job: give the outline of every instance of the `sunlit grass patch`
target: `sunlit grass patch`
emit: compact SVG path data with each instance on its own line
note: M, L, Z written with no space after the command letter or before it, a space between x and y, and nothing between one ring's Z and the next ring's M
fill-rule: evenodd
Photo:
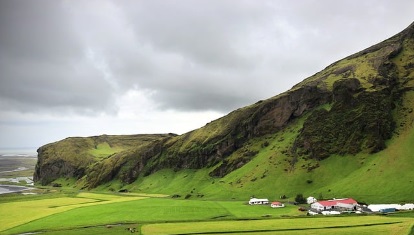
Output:
M88 151L88 152L94 156L99 158L103 158L113 154L119 152L123 150L123 148L119 147L111 147L108 143L104 142L106 143L101 143L96 146L97 147Z
M0 211L2 212L0 216L2 222L0 231L2 231L27 222L47 216L81 206L83 206L87 203L92 203L97 201L93 199L79 198L56 198L54 199L47 199L34 201L16 202L6 203L0 204Z
M164 194L158 194L142 193L131 193L129 192L121 195L132 196L148 197L160 198L167 197L170 195Z
M269 206L251 206L242 201L213 201L191 200L181 200L165 198L148 198L144 200L127 201L116 203L110 203L114 201L96 203L91 206L86 206L63 212L39 219L7 231L10 234L39 231L65 230L86 227L111 224L167 222L216 220L247 219L279 218L285 215L298 215L298 211L296 206L289 205L285 208L273 209ZM83 195L89 197L88 195ZM94 195L89 196L94 197Z
M0 222L1 220L0 232L20 225L52 215L64 212L75 208L91 206L95 205L113 203L142 199L145 197L129 197L123 196L102 194L86 193L81 193L76 197L66 197L47 199L32 201L24 201L5 203L0 204Z

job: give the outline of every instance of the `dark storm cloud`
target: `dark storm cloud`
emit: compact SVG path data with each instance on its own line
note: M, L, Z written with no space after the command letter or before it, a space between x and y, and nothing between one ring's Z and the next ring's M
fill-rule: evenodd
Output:
M225 112L280 93L332 62L391 36L410 24L414 2L405 0L393 1L316 1L310 0L294 1L53 1L0 1L0 108L28 112L60 112L64 110L77 113L105 113L117 111L117 99L130 90L150 90L154 101L159 108L177 110L214 110Z

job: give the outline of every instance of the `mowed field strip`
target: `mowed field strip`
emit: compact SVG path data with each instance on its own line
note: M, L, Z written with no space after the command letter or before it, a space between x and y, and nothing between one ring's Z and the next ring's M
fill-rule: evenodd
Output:
M414 223L413 218L404 218L380 216L356 216L348 217L317 217L278 219L235 221L194 222L172 223L147 224L143 225L141 231L143 235L180 234L271 234L409 234L410 230Z
M0 203L0 224L1 222L0 232L44 217L63 212L76 208L105 204L137 200L148 198L141 196L124 196L89 193L80 193L75 197L66 197L47 199L28 201L24 201L5 203Z
M287 204L285 208L274 209L268 206L250 206L244 201L227 201L187 200L166 198L165 195L154 195L145 197L145 194L114 194L80 193L73 197L66 196L57 198L14 202L0 204L0 210L7 213L2 213L0 217L1 226L0 234L18 234L41 231L44 235L71 234L115 234L120 232L125 233L125 229L129 226L137 228L137 232L148 235L165 234L276 234L401 234L408 235L414 224L413 213L396 213L388 216L380 215L351 215L330 217L310 216L305 216L305 212L298 211L297 206Z

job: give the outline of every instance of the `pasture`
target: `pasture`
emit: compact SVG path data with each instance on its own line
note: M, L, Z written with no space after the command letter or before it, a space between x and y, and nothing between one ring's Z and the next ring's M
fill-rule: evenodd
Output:
M80 193L75 197L68 197L66 196L62 197L42 199L22 201L8 202L0 203L0 222L1 220L0 234L7 230L20 225L30 223L32 221L42 221L42 219L77 208L114 203L143 199L145 197L129 197L113 195L88 193ZM40 226L38 230L43 229Z
M390 216L370 216L306 217L304 212L297 211L298 207L289 204L284 208L273 209L269 206L258 205L254 206L247 205L247 201L226 201L173 199L164 195L136 194L107 194L83 192L52 197L48 195L38 195L40 198L15 195L16 200L10 202L1 201L0 206L1 216L0 234L19 234L31 232L40 232L45 235L69 234L129 234L128 228L136 228L136 234L278 234L376 234L409 234L414 222L412 213Z
M228 233L235 234L408 234L413 223L413 219L401 218L390 218L383 216L363 216L361 217L353 216L351 217L334 217L296 218L272 220L225 221L209 222L173 223L154 224L144 225L142 228L142 234L149 234L153 235L162 234L224 234Z

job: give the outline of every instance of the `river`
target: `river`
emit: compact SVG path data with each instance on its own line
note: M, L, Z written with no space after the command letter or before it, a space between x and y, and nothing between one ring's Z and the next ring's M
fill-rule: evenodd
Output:
M22 186L10 185L0 185L0 194L12 193L25 191L26 190L33 189L31 188Z
M37 158L37 155L35 151L30 149L0 149L0 194L12 193L17 192L21 192L30 189L33 184L33 173ZM16 184L26 184L21 186L15 185Z

